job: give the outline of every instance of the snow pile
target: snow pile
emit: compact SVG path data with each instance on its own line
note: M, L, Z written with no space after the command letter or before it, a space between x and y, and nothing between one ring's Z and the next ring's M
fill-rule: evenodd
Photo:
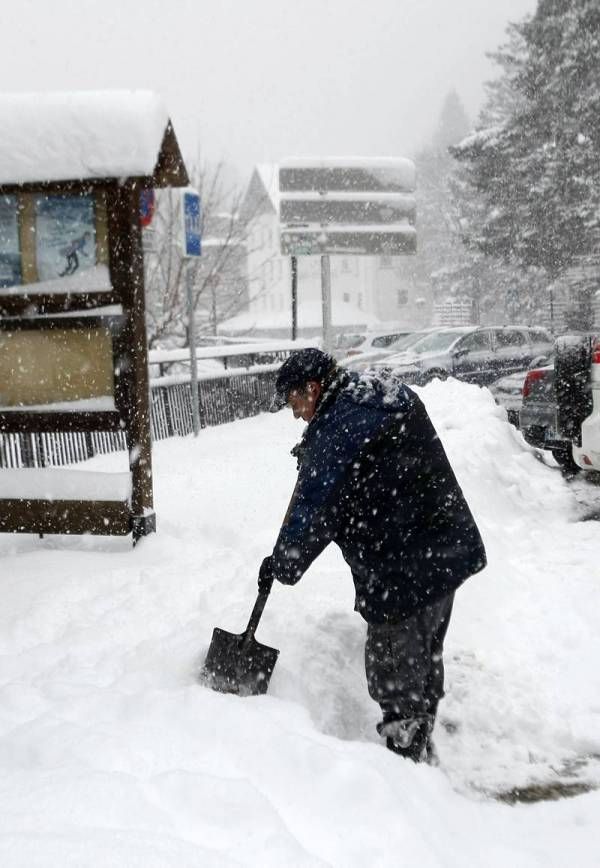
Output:
M374 729L379 709L368 697L363 668L364 623L353 611L352 583L339 553L331 546L295 588L275 587L256 638L281 650L268 696L242 699L216 694L195 684L214 626L241 633L251 610L259 561L271 549L295 479L294 461L287 453L302 429L287 413L267 414L155 446L155 479L159 532L132 551L126 539L1 538L3 605L0 615L0 765L1 769L0 862L3 866L318 866L417 865L421 868L596 865L600 844L597 791L569 800L511 807L483 796L519 785L579 780L599 784L600 734L597 532L594 522L578 523L574 495L557 471L538 462L486 390L449 381L435 382L421 391L484 534L491 565L459 591L447 642L447 690L436 735L442 768L417 767L384 750ZM122 455L90 461L90 470L108 472L121 464Z
M2 119L2 136L0 140L0 184L20 184L44 180L53 181L115 177L148 176L153 174L168 121L167 111L160 99L153 92L141 91L102 91L8 94L0 95L0 115Z

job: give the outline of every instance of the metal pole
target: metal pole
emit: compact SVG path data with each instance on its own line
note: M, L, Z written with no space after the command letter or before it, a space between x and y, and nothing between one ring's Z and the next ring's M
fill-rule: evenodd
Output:
M189 260L186 264L186 287L187 303L188 325L188 334L190 350L191 385L192 416L194 437L198 435L200 429L199 410L197 366L194 310L193 299L194 269L194 263Z
M331 329L331 276L330 259L329 255L321 255L321 262L322 305L323 329L323 350L330 353L332 340Z
M292 315L292 333L291 337L294 342L297 338L297 291L298 271L297 256L291 256L291 293Z

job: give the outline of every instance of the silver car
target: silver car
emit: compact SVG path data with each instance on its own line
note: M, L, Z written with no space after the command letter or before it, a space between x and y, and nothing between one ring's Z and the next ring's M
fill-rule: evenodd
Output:
M376 367L376 362L382 362L390 357L407 350L436 329L427 329L416 331L404 335L396 339L383 348L381 347L371 348L357 354L349 355L341 360L341 364L350 369L358 371Z
M526 370L534 363L538 364L551 353L553 345L551 334L546 329L523 326L506 326L488 327L466 326L438 330L426 336L403 353L391 356L374 366L390 368L406 382L423 385L435 378L445 379L450 376L468 382L486 385L507 374Z

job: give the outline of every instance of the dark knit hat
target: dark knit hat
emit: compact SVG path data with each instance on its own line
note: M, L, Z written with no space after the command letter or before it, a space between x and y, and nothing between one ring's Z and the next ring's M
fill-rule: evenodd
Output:
M296 388L302 388L311 380L323 382L335 368L336 364L333 357L316 348L308 348L292 352L283 364L278 373L275 389L275 395L270 407L270 412L275 412L286 406L290 390Z

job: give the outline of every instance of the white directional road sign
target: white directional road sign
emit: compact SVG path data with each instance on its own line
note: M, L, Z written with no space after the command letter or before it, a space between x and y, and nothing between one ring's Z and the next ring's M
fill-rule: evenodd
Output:
M281 163L279 171L281 250L284 255L325 255L329 254L390 255L410 254L416 252L415 166L410 160L399 158L368 159L364 158L333 158L316 160L286 160Z

